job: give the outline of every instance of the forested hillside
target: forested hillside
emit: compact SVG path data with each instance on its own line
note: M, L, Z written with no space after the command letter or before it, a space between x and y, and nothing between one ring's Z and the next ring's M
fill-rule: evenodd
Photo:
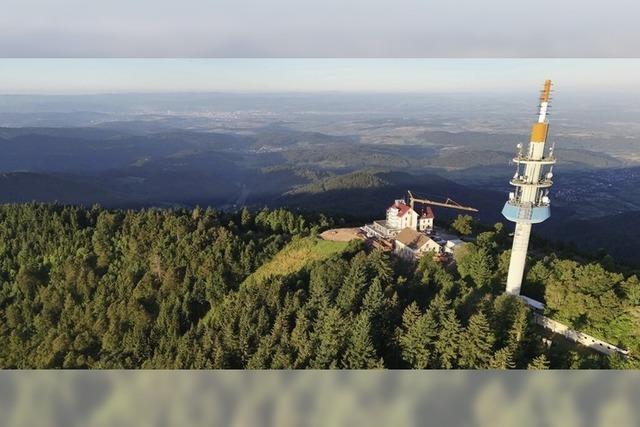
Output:
M52 205L0 205L0 366L4 368L515 368L590 368L631 366L636 362L613 359L559 341L547 347L541 339L544 333L532 324L529 309L519 300L502 295L509 239L501 224L483 232L457 256L457 267L447 269L426 257L416 266L405 264L383 252L368 250L360 240L348 244L319 240L317 232L338 222L325 216L306 217L284 210L226 213L209 209L120 211ZM636 277L608 262L577 261L547 253L531 263L528 293L546 300L550 314L638 353L638 310L640 286Z

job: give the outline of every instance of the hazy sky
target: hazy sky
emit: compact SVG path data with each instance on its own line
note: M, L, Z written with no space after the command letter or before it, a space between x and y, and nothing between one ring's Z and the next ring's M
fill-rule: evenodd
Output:
M640 90L640 59L486 59L482 60L422 59L0 59L0 94L75 94L129 92L289 92L343 91L356 92L473 92L527 90L540 85L544 79L550 78L565 91L621 90L634 92Z
M175 0L3 0L0 15L0 57L349 57L533 57L640 56L640 27L638 23L640 4L637 0L537 0L532 2L510 0Z

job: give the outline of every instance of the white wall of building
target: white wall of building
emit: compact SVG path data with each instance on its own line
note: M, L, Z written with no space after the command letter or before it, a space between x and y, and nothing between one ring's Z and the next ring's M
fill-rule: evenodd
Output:
M419 218L418 226L418 230L421 231L429 230L433 229L433 218Z
M414 249L408 246L397 240L396 239L394 253L399 256L405 259L410 261L414 261L418 259L425 254L429 252L434 253L432 254L440 253L442 249L440 245L436 241L430 240L420 248Z

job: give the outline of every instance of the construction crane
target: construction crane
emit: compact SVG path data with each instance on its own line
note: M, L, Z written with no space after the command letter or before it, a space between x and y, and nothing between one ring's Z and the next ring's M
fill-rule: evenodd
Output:
M449 198L448 198L443 202L439 202L428 199L414 197L411 191L408 191L409 199L411 208L414 209L414 203L417 202L425 205L429 205L449 208L467 211L474 212L478 212L478 209L472 207L460 205L460 204Z

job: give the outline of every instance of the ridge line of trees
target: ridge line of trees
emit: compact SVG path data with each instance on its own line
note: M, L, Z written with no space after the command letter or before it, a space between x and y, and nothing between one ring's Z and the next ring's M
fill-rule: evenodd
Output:
M355 241L327 259L310 262L300 271L248 281L244 280L295 238L314 235L337 222L326 216L303 216L284 209L224 213L211 209L175 210L147 209L138 211L37 204L0 205L0 366L7 368L342 368L354 369L399 368L534 369L580 367L626 367L630 364L560 344L547 348L540 339L542 332L531 322L529 309L518 299L501 294L506 268L508 238L501 225L477 234L475 240L456 255L457 266L443 266L425 256L414 266ZM548 256L534 261L527 277L531 292L541 292L554 316L614 338L635 349L638 343L637 318L640 290L637 278L610 271L601 266Z

